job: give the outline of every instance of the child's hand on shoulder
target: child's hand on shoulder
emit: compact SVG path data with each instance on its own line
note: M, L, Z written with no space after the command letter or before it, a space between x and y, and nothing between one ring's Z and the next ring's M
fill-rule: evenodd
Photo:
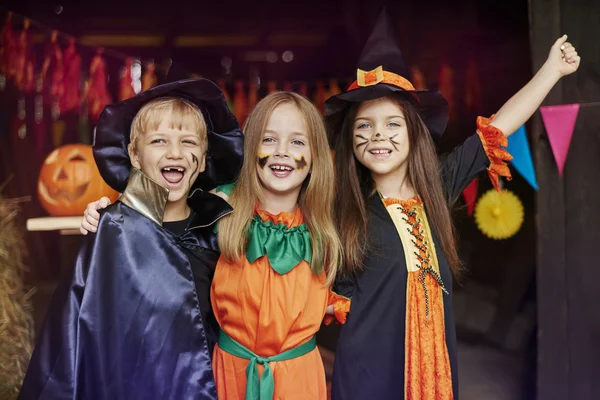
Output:
M99 222L100 215L98 210L106 208L107 206L111 204L110 200L106 197L102 197L102 198L94 202L89 203L84 213L80 227L80 231L83 235L87 235L88 232L96 232Z

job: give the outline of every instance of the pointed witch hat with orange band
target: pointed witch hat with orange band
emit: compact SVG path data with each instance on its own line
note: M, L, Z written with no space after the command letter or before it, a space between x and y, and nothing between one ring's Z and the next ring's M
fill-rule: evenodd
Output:
M407 78L408 70L403 60L401 52L395 40L395 31L385 8L381 13L361 55L358 63L357 78L349 87L346 92L330 97L325 103L326 121L330 124L343 119L344 112L350 106L357 103L397 94L409 96L421 117L434 139L439 139L443 134L447 124L449 115L448 103L439 90L416 90L413 85ZM333 134L339 134L340 129L333 129Z

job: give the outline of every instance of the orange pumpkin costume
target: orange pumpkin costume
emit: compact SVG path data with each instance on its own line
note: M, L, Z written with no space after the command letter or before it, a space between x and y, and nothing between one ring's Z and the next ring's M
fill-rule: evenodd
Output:
M305 258L284 274L278 273L269 261L269 253L250 262L247 257L235 262L228 262L222 256L218 263L212 284L211 295L213 311L222 330L230 337L260 357L271 357L295 348L311 340L320 327L328 305L335 302L336 316L344 323L344 317L349 308L349 300L333 294L325 284L326 272L314 273ZM289 360L269 363L274 379L274 399L327 399L324 367L318 348L314 349L306 354ZM233 355L216 346L213 358L213 368L219 398L233 400L245 398L247 382L246 369L250 361ZM282 228L284 232L303 225L303 217L299 208L294 212L274 215L262 210L256 210L261 221ZM285 246L285 239L278 237L278 246ZM258 365L259 376L263 375L264 365Z

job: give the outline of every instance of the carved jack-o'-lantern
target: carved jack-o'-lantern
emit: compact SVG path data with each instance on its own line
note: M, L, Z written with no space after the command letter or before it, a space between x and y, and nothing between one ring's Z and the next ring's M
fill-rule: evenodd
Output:
M45 210L50 214L56 216L73 216L82 215L88 203L97 200L103 196L107 196L113 202L118 198L119 193L110 188L102 179L94 160L91 145L65 145L54 150L46 159L41 168L38 183L38 197Z

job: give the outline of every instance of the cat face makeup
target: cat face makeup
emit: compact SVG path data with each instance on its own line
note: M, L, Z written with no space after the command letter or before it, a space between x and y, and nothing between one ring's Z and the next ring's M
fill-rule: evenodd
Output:
M359 162L370 170L374 176L383 176L396 172L401 168L405 168L408 161L409 147L408 129L402 109L392 101L386 98L364 102L359 109L354 122L353 136L354 153Z

